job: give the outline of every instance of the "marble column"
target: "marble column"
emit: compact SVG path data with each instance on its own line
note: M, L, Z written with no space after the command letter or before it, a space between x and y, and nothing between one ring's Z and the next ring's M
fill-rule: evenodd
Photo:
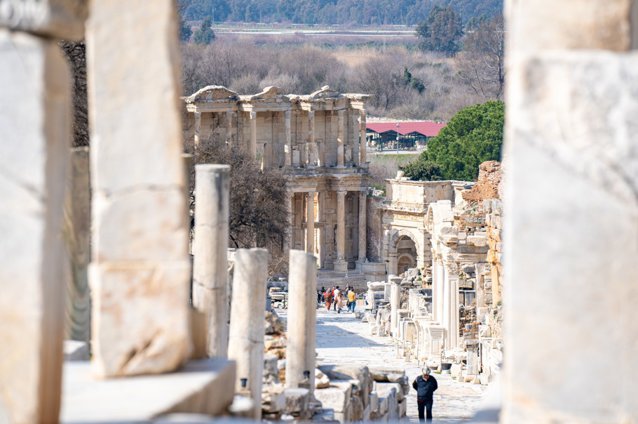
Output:
M227 110L226 113L227 127L227 131L226 142L228 146L232 146L233 142L234 125L235 117L236 113L232 110Z
M359 165L361 166L365 164L367 160L366 153L367 148L366 143L366 110L359 110L359 128L360 132L359 139Z
M229 234L229 208L230 166L224 165L201 164L195 166L196 175L195 190L195 216L193 278L192 294L194 307L207 315L207 354L212 357L226 357L228 346L228 321L229 317L227 285L228 275L228 264L227 253Z
M311 191L306 194L306 252L314 255L315 245L315 191Z
M402 280L401 278L395 275L391 275L388 279L388 283L390 286L390 324L391 334L396 338L398 334L398 323L399 315L398 311L400 307L400 284Z
M200 145L201 119L201 112L198 111L193 113L194 119L194 126L193 147L195 151L197 151Z
M189 297L190 259L188 252L189 225L186 218L185 175L181 153L183 149L180 105L178 101L181 91L180 81L179 42L177 35L178 19L174 3L168 0L148 2L106 1L93 0L90 5L91 13L87 26L87 63L92 132L91 141L92 223L93 227L92 258L89 275L92 292L92 363L94 372L101 377L161 373L175 370L187 360L191 350ZM130 25L131 16L153 16L139 25ZM136 54L112 54L122 51L124 45ZM144 37L139 36L143 27Z
M234 261L234 268L228 358L236 361L237 367L235 390L238 393L245 393L253 400L255 407L253 418L258 420L261 416L261 397L264 360L264 318L266 303L266 282L268 274L268 250L259 248L239 249L235 252Z
M359 212L358 224L359 230L358 237L359 235L358 244L358 257L359 267L367 261L367 191L361 191L359 194Z
M317 146L315 140L315 114L313 110L311 110L307 112L308 114L308 129L306 157L306 163L307 167L313 167L317 166Z
M292 167L292 145L291 122L291 113L292 113L290 109L284 111L284 121L285 143L284 149L285 157L285 167Z
M344 167L345 144L346 130L346 110L338 110L338 121L337 144L337 167Z
M345 259L345 198L348 191L342 190L337 190L337 229L336 236L337 258L334 264L335 271L346 272L347 270L347 263Z
M316 336L316 290L317 286L316 279L317 275L316 258L311 254L297 250L290 250L289 277L289 300L286 357L286 387L291 388L303 387L310 390L311 396L315 386ZM303 376L307 372L307 377Z
M286 252L294 247L294 237L295 229L294 225L295 223L294 206L295 192L288 192L287 196L288 216L288 225L286 235L286 241L284 245L284 252Z
M67 63L55 39L0 28L0 92L2 96L0 116L0 233L2 237L0 244L0 284L2 292L0 298L0 421L16 423L59 422L63 354L65 285L63 268L67 266L63 232L63 207L71 137L71 77ZM0 26L6 25L0 18Z
M250 123L250 136L249 147L248 151L253 159L257 159L257 111L249 111Z

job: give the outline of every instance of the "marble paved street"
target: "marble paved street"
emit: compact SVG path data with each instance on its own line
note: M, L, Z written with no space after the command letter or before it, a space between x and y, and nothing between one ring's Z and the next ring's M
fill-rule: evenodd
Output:
M421 370L416 363L397 358L394 347L389 337L378 337L369 335L369 329L368 324L356 319L349 313L328 312L322 308L317 313L317 342L318 364L336 363L375 366L405 370L412 382ZM439 384L439 390L435 393L434 408L434 423L455 423L469 420L474 414L479 404L485 388L479 385L457 382L448 375L434 374ZM408 418L410 422L418 422L418 416L416 402L416 393L412 390L408 397ZM285 311L278 311L281 315L285 317Z

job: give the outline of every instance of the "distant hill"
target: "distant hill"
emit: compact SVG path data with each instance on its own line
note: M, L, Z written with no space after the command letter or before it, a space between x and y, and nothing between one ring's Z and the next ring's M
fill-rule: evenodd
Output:
M179 0L180 8L185 20L200 20L209 17L215 22L291 23L296 24L347 25L415 25L424 20L432 7L437 4L451 4L461 15L465 23L473 17L478 18L482 16L490 17L503 12L503 0Z

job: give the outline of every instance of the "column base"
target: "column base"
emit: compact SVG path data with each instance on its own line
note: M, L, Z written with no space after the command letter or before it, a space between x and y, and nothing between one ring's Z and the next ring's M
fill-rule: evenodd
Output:
M334 271L343 272L347 272L348 270L348 262L344 261L335 261L334 264Z

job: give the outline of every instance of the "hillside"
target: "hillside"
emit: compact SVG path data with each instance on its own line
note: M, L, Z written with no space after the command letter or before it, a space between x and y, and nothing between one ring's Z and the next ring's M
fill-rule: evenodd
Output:
M184 19L192 21L211 17L214 22L241 22L340 25L414 25L424 20L431 8L436 4L452 4L461 15L465 23L473 17L486 16L490 17L502 12L504 0L179 0Z

